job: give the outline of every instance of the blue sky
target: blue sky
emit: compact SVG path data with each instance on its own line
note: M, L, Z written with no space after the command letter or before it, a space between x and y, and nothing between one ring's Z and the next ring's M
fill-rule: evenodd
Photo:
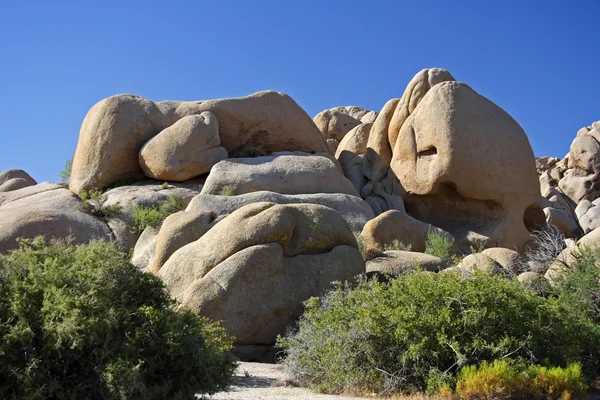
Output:
M564 156L578 129L600 119L600 0L557 0L337 1L331 0L227 1L51 1L4 0L0 6L0 169L23 168L39 181L57 181L65 161L73 156L81 124L88 109L100 99L119 93L133 93L155 100L194 100L245 95L268 88L289 93L312 117L321 110L341 105L357 105L378 111L388 99L400 96L412 76L424 67L443 67L509 112L525 128L536 155Z

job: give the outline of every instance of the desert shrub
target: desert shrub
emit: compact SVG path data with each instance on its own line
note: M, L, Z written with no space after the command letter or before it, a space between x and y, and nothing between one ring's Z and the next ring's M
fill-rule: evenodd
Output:
M223 187L222 187L219 193L219 195L224 196L234 196L237 194L237 190L236 186L232 185L227 185Z
M485 276L477 273L471 279L462 279L454 274L414 274L402 275L387 285L365 280L354 289L339 286L319 300L315 298L306 303L306 310L299 322L299 329L278 340L288 355L284 364L298 383L329 392L352 390L375 391L380 393L433 389L446 382L451 382L461 367L502 358L509 360L523 359L529 363L560 366L579 361L586 365L590 378L595 372L596 350L600 340L597 326L580 312L574 311L559 299L540 297L517 282L501 276Z
M18 250L0 258L0 398L7 399L194 399L196 393L213 393L226 387L235 365L229 352L232 342L222 328L186 309L176 310L168 296L160 279L150 274L144 274L128 263L113 243L99 242L77 246L65 241L46 242L41 238L21 242Z
M162 223L168 216L185 208L185 204L181 198L175 195L171 195L167 200L159 201L154 207L143 207L139 205L134 205L133 215L134 225L132 229L132 233L138 233L143 231L147 227L159 228Z
M65 183L69 181L71 175L73 159L72 157L71 159L67 160L65 164L65 168L60 172L61 182Z
M531 386L528 378L522 369L520 369L505 360L496 360L492 363L484 362L478 365L472 365L463 367L458 374L456 388L456 393L459 398L473 400L502 399L531 399Z
M412 249L411 248L410 244L405 244L397 239L396 239L390 244L384 244L383 246L383 250L386 251L409 251Z
M447 265L454 265L459 262L454 254L454 245L453 241L449 239L437 231L431 230L428 234L426 242L426 248L425 253L435 256L443 260L449 264Z
M79 196L83 202L80 209L102 219L112 216L120 211L120 206L115 204L111 205L107 205L106 203L108 199L106 194L101 191L93 189L88 190L84 190L79 193Z
M547 230L539 230L531 232L532 241L531 245L527 247L524 258L527 265L523 266L524 271L528 269L542 274L546 272L552 262L554 262L566 246L564 235L554 226L550 225Z
M569 269L567 273L555 280L553 290L554 294L569 304L574 308L584 312L598 324L600 325L600 248L581 247L574 254L576 261Z
M536 365L527 366L522 363L511 363L505 360L496 360L492 363L484 362L477 366L473 365L462 368L457 377L456 394L459 399L470 400L509 399L540 399L561 400L586 398L587 385L581 369L581 365L576 363L570 364L566 367L547 367Z

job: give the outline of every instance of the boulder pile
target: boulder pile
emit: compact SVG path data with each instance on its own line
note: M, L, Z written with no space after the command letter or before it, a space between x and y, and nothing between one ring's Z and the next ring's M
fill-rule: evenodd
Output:
M206 316L220 320L240 346L270 346L302 312L303 302L328 290L334 281L351 281L360 275L392 276L414 271L472 274L477 271L515 275L526 285L546 284L569 263L541 262L529 256L540 232L560 233L573 241L561 257L567 261L577 240L600 244L600 121L580 130L565 158L535 157L525 132L504 110L441 68L422 69L408 84L402 96L388 101L378 113L356 106L334 107L311 118L287 95L270 90L245 97L189 102L168 101L156 102L129 94L112 96L92 106L82 124L69 184L38 183L21 169L0 173L0 253L16 248L18 239L44 235L50 238L71 238L81 244L95 239L115 241L139 269L160 276L174 299ZM448 245L444 256L431 251L430 237ZM160 215L160 219L146 224L143 213ZM172 201L178 207L164 211L161 204Z

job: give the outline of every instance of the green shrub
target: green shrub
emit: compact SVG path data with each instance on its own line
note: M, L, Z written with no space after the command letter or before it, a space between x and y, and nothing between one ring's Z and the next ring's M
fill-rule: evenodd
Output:
M225 388L236 365L229 352L232 342L222 328L187 310L175 310L158 277L138 271L112 243L100 242L77 246L64 241L46 242L41 238L20 241L20 249L0 258L0 398L20 400L55 399L194 399L196 393L213 393Z
M222 187L219 193L219 195L224 196L235 196L237 192L237 190L236 186L232 185L227 185L223 187Z
M405 244L401 242L397 239L396 239L390 244L384 244L383 246L383 250L386 251L409 251L412 249L411 248L410 244Z
M150 226L158 229L166 217L185 208L185 204L181 198L175 195L171 195L168 199L159 202L154 206L149 208L135 205L133 215L134 225L132 229L132 233L141 233L146 227Z
M426 246L425 253L435 256L445 261L449 265L454 265L459 263L454 254L454 242L443 235L437 231L431 230L428 234L426 242Z
M600 338L597 326L580 312L574 311L559 299L539 297L516 281L500 276L486 276L476 273L472 278L462 279L454 274L423 274L415 273L398 277L388 285L371 281L359 283L355 289L340 287L321 298L307 302L304 316L300 319L298 331L278 340L288 355L284 363L297 382L326 392L357 391L375 391L381 393L420 390L452 381L460 367L498 359L524 359L529 363L564 366L571 362L583 362L591 378L595 372L595 361Z
M525 366L521 363L510 363L505 360L496 360L492 363L484 362L477 366L467 366L461 369L457 377L456 394L459 399L470 400L509 399L541 399L562 400L586 398L587 386L581 369L581 365L576 363L570 364L565 368L557 367L545 367L537 365Z
M504 360L496 360L492 363L484 362L478 365L464 366L458 374L456 388L456 393L461 399L476 400L499 399L530 399L532 394L530 382L526 374L513 365Z
M560 298L575 308L584 312L598 324L600 325L600 248L590 248L584 247L578 249L574 255L576 261L571 267L568 272L555 281L553 292Z
M65 168L60 172L61 180L61 182L65 183L69 181L71 175L73 159L72 157L71 159L67 160L65 164Z
M120 206L115 204L113 205L106 205L107 195L100 191L92 189L88 190L82 190L79 194L79 196L83 202L80 209L85 212L87 212L99 218L104 219L113 215L120 211Z

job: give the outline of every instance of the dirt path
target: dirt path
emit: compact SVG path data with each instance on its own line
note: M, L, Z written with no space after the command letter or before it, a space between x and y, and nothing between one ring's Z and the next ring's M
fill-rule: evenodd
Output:
M358 400L366 398L360 398L318 394L311 392L306 389L286 386L280 386L284 379L284 375L281 366L272 364L241 362L236 372L233 383L227 392L220 392L210 398L214 400L325 400Z

